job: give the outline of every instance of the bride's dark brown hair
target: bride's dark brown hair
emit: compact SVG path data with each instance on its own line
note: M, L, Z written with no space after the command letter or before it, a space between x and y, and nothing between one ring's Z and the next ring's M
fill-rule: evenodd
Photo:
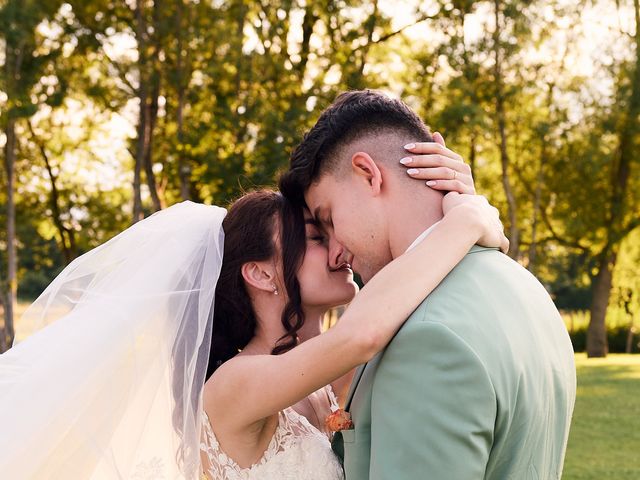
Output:
M234 356L247 345L256 332L256 315L241 272L242 265L248 262L275 259L282 262L284 281L288 301L282 313L281 321L286 333L277 342L271 354L282 354L298 344L298 331L304 323L299 284L297 274L305 253L305 237L304 214L302 207L292 204L279 193L269 190L259 190L244 195L232 204L222 224L225 234L223 259L220 276L216 288L211 347L206 379L222 364ZM279 233L281 251L279 253L273 238Z

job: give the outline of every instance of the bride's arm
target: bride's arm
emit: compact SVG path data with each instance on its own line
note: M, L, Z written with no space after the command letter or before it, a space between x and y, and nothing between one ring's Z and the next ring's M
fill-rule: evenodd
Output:
M214 374L207 398L212 411L219 411L227 427L244 428L293 404L348 372L356 366L366 362L383 349L413 310L423 301L476 243L503 248L507 242L494 209L480 196L459 196L455 201L461 203L450 209L428 237L420 244L387 265L370 280L351 303L335 327L281 355L268 355L238 356L223 365Z

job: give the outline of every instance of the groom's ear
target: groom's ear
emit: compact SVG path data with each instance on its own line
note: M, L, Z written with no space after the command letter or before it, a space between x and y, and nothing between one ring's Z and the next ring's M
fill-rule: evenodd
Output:
M353 172L357 177L367 182L372 191L375 196L379 195L382 185L382 175L380 170L375 162L367 152L356 152L352 157L351 161Z
M271 292L273 291L273 287L275 283L275 277L270 264L263 262L258 262L254 261L252 262L248 262L242 265L241 272L245 282L256 289Z

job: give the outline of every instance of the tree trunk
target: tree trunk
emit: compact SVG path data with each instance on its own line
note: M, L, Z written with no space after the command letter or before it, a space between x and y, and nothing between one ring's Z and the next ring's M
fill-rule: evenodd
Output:
M6 284L7 290L4 302L4 314L3 342L6 348L12 345L15 333L14 328L14 314L17 303L17 261L16 238L15 197L14 198L15 188L15 151L16 145L15 122L14 118L9 117L5 131L6 140L5 149L5 167L7 182L6 190L7 200L6 210L7 248L7 271Z
M245 57L242 53L244 45L244 29L248 13L248 6L246 5L244 0L235 1L233 8L235 10L234 15L236 22L234 30L236 43L233 48L237 49L235 84L235 91L239 93L241 92L243 75L245 68Z
M469 162L471 170L472 177L476 180L476 166L477 144L477 135L475 131L472 131L471 136L470 142L469 157Z
M479 105L480 101L478 97L476 89L471 87L475 82L475 76L471 73L472 67L470 57L465 38L464 31L468 12L464 7L458 17L459 21L457 30L458 32L458 37L463 49L462 55L463 63L463 74L468 86L467 87L465 96L470 105ZM470 131L469 163L472 176L476 180L476 165L478 134L477 128L472 122Z
M178 0L176 16L177 58L176 69L177 83L177 92L178 102L176 114L177 132L177 143L178 147L176 152L180 187L180 195L182 200L191 200L190 188L191 168L189 163L184 155L184 134L183 130L184 120L184 111L186 91L188 80L185 83L185 67L183 63L183 55L185 52L183 46L183 16L184 4L182 0Z
M599 264L599 271L593 281L592 294L592 301L590 309L590 322L588 328L586 349L589 358L598 357L605 357L608 352L608 343L606 327L606 315L609 303L611 289L613 277L613 272L617 258L617 253L602 254Z
M5 335L5 330L4 325L0 330L0 354L6 352L11 346L11 342L8 342L8 338ZM3 289L0 289L0 304L1 314L3 319L5 318L6 308L5 306L6 302L5 293Z
M17 249L16 226L15 191L16 131L16 114L11 107L14 107L13 100L18 94L24 54L24 43L16 38L16 31L19 7L16 2L7 7L11 13L12 17L9 22L9 30L5 36L4 55L4 88L9 100L9 108L3 114L6 119L5 131L4 164L6 175L6 225L7 263L6 282L0 282L7 291L0 291L4 308L4 326L1 332L3 348L7 349L12 346L15 334L14 323L15 310L17 305Z
M363 24L363 34L366 35L365 43L359 47L352 50L349 61L343 67L350 67L346 70L343 70L343 75L345 75L345 82L348 89L365 89L366 87L364 80L364 72L367 62L369 50L373 43L373 36L379 15L379 0L373 2L373 11L366 19Z
M159 195L155 175L153 171L153 160L152 156L153 138L158 111L158 100L160 87L159 72L156 71L152 73L153 77L153 86L150 100L146 108L146 119L145 124L146 128L145 141L145 154L144 163L146 178L152 200L154 211L160 211L163 207Z
M635 329L633 323L632 323L629 328L626 341L625 352L627 354L631 354L633 349L633 341L635 333Z
M504 113L502 100L497 97L496 105L498 120L500 140L501 179L507 202L508 208L510 248L508 253L510 257L517 260L519 253L520 234L518 226L517 213L517 205L515 197L513 193L509 176L509 158L507 150L507 138L506 134Z
M635 62L634 69L631 75L631 96L619 133L619 145L614 159L611 180L612 201L609 212L608 241L600 257L599 269L593 284L593 294L591 308L591 318L587 334L587 353L589 357L602 357L607 355L607 343L605 318L611 292L612 278L617 258L618 248L623 239L632 230L624 224L628 206L626 201L628 197L628 181L630 177L632 161L636 156L634 145L640 128L637 120L640 113L640 0L634 0L636 29L634 41L635 45Z
M536 178L536 184L534 197L533 214L531 230L531 243L529 248L528 261L528 270L535 275L537 268L537 228L541 206L541 202L543 178L543 170L544 160L546 157L546 148L544 142L543 143L540 161Z
M629 320L629 328L626 341L625 349L625 353L629 354L632 353L633 347L633 342L635 331L634 318L633 313L631 310L631 305L633 301L634 295L634 290L629 289L624 303L625 311Z
M49 199L52 215L52 219L57 230L60 240L59 245L67 266L77 255L77 251L74 231L64 226L61 212L59 192L57 186L57 178L53 172L49 158L44 145L37 137L30 122L28 122L28 126L33 141L37 146L45 163L45 166L49 176L51 189Z
M56 184L57 177L53 173L48 157L44 156L45 161L50 180L51 187L50 200L50 204L52 211L52 218L58 232L60 239L60 246L67 265L77 257L77 250L74 231L64 226L62 219L59 196Z
M500 0L495 0L494 4L495 10L495 29L493 34L495 63L494 66L494 76L496 92L495 95L495 105L500 145L501 171L501 179L507 202L508 207L510 248L508 253L511 258L517 259L519 255L520 232L519 231L517 217L517 205L515 197L513 193L509 176L509 166L510 162L507 147L506 116L504 102L504 97L502 71L502 63L500 41L501 28L500 19Z
M236 62L235 91L244 98L245 105L246 109L245 114L238 118L238 127L235 133L235 145L242 145L245 143L252 111L252 99L243 92L243 78L248 86L253 82L253 70L248 65L247 58L242 53L245 35L244 30L249 10L244 0L240 0L234 4L235 16L236 22L233 31L235 42L233 46L237 51ZM237 148L233 148L237 155L234 155L234 162L237 163L238 172L244 172L244 159Z
M366 65L369 48L373 41L373 36L378 18L378 13L379 9L378 0L375 0L372 14L366 22L365 25L367 37L365 46L360 51L361 55L359 61L359 66L357 70L357 76L353 88L363 88L364 70Z
M154 0L152 13L153 21L153 29L152 38L154 39L153 46L154 50L145 60L146 66L149 70L148 76L145 75L148 79L151 85L151 89L149 97L145 106L145 112L146 118L145 125L146 129L144 151L144 166L146 179L152 202L154 211L160 211L163 207L158 191L155 175L153 171L153 157L152 153L153 143L153 139L158 112L158 100L160 93L160 70L157 66L162 47L159 35L161 28L160 12L162 8L161 0ZM141 64L141 69L145 67Z
M135 223L143 218L142 204L141 197L141 163L140 159L136 153L134 160L135 164L134 165L133 195L134 199L133 208L133 214L132 223ZM138 140L138 144L141 142Z
M312 2L307 2L305 9L305 13L302 24L302 29L303 35L300 50L300 61L297 67L299 82L300 80L301 86L304 80L310 51L310 42L315 24L319 17L314 12Z
M544 134L542 138L540 150L540 155L536 180L534 197L531 240L528 257L528 270L535 275L537 268L537 228L541 209L542 191L544 180L545 163L548 156L548 148L549 142L548 135ZM555 83L551 82L548 86L546 101L546 107L550 118L553 107L553 95L555 87ZM564 71L564 56L562 63Z
M184 141L183 124L184 122L183 115L185 99L185 88L180 83L178 94L177 121L177 143L178 141L177 158L178 170L180 186L180 194L182 200L191 200L190 187L191 167L184 155Z
M144 20L143 4L145 0L136 0L135 20L136 26L136 37L138 49L138 65L139 73L137 93L139 101L139 108L136 147L134 161L134 179L133 186L134 194L133 215L132 224L144 218L142 207L141 192L141 174L144 163L146 151L147 115L147 95L146 60L146 24Z

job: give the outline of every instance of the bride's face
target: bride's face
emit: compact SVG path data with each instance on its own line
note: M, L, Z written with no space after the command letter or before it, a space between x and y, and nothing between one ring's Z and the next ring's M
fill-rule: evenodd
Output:
M320 308L327 309L350 302L358 291L358 287L353 278L353 271L346 267L335 269L330 267L329 258L328 239L315 222L309 212L305 210L305 226L306 250L302 264L297 275L300 286L301 299L303 307Z

